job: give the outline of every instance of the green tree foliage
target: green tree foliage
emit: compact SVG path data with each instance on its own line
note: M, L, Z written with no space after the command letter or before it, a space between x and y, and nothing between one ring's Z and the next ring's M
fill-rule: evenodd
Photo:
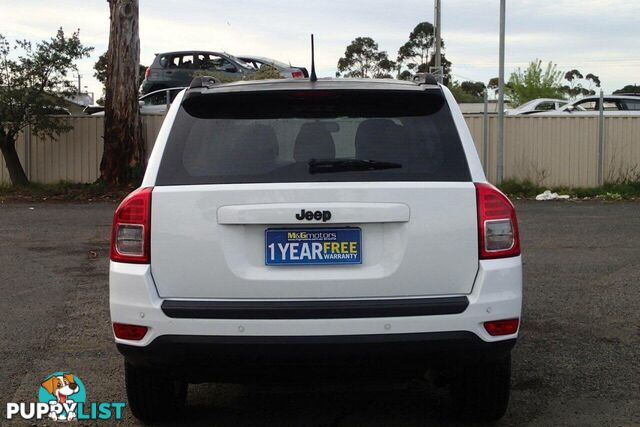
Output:
M464 82L451 81L448 86L458 103L476 103L484 101L484 92L486 88L485 84L481 82L463 81Z
M434 28L432 24L426 21L418 24L409 35L409 39L398 51L397 60L399 76L403 71L403 69L408 70L413 73L422 72L428 72L430 67L435 66L435 58L434 54L435 48L435 39ZM446 85L450 81L451 63L442 52L441 63L444 71L444 81ZM444 52L444 41L441 40L441 47Z
M482 82L467 81L463 81L460 85L461 89L470 94L474 96L479 98L483 98L485 90L487 89L486 85Z
M487 85L487 89L492 90L493 90L496 95L498 93L499 85L499 78L497 77L495 77L490 79Z
M599 77L591 73L584 75L577 69L572 69L564 74L564 79L569 83L562 86L562 90L571 98L575 98L579 96L584 96L595 95L594 87L601 87L601 82Z
M94 65L94 72L93 76L101 83L104 85L106 84L107 72L107 52L104 52L98 59ZM142 83L145 77L145 72L148 67L141 64L139 66L139 70L137 86L139 87ZM102 105L104 104L104 93L102 97L96 101L97 104Z
M550 61L544 69L541 60L537 60L530 63L528 67L524 70L519 68L513 73L512 73L508 82L505 86L505 93L509 98L514 106L518 106L524 103L537 98L564 98L564 92L561 86L561 82L563 76L562 72L557 70L557 66Z
M255 72L244 75L241 80L245 81L256 80L278 79L282 79L284 78L276 68L268 64L264 64ZM223 83L230 83L239 80L228 76L224 73L213 70L198 70L194 72L194 78L206 76L213 77Z
M15 147L15 143L21 131L27 126L31 126L31 131L39 135L54 137L69 129L68 125L50 114L65 105L65 98L75 93L76 89L68 76L77 69L75 61L87 57L93 48L84 46L80 41L78 31L74 32L70 37L66 37L61 27L51 40L39 42L34 45L27 41L16 41L13 47L1 33L0 36L0 148L13 185L24 185L29 182L20 162ZM17 55L13 55L11 51L18 51Z
M442 53L441 58L441 65L443 68L443 82L446 86L451 80L451 70L452 62L448 61L444 53ZM430 60L426 66L418 66L418 72L428 72L430 67L435 67L435 56L432 56Z
M276 79L280 79L284 78L276 68L267 64L263 64L254 74L246 77L245 80L263 80Z
M391 78L391 72L396 69L396 64L388 58L387 52L379 50L379 46L372 38L366 37L358 37L346 48L344 56L339 59L337 69L336 77L375 78Z
M98 59L94 65L94 76L102 85L106 84L107 72L107 54L105 51ZM144 65L140 64L139 69L138 80L137 85L140 86L145 77L145 72L148 67Z
M404 70L400 72L397 77L400 80L412 80L413 78L413 74L408 70Z
M629 93L634 94L640 94L640 85L626 85L626 86L613 92L613 94Z
M430 23L425 21L418 24L409 35L409 39L398 51L397 62L404 65L410 70L416 70L416 72L423 72L429 70L417 70L421 65L424 69L432 54L432 50L435 46L434 26ZM444 47L444 43L441 45Z
M94 65L94 72L93 76L101 83L104 85L106 83L107 75L107 54L106 52L100 55L98 59Z

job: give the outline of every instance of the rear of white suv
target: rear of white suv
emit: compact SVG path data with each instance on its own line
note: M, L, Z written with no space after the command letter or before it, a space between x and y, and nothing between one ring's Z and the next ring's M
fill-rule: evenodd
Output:
M450 92L444 87L406 82L359 80L299 80L192 87L176 98L159 133L142 186L123 201L114 217L110 274L110 305L116 343L125 360L128 399L134 415L149 421L184 403L188 383L207 381L247 382L288 379L299 374L420 376L432 368L446 377L465 417L492 420L503 415L509 399L510 353L518 333L522 295L520 245L514 208L506 197L486 181L465 122Z

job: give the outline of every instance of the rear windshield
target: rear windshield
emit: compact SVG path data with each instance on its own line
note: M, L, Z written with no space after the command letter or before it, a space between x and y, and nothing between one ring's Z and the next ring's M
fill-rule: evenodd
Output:
M429 95L425 92L341 91L325 92L297 92L202 95L186 99L178 112L163 155L157 178L157 185L304 182L404 181L471 181L464 151L449 109L441 93Z

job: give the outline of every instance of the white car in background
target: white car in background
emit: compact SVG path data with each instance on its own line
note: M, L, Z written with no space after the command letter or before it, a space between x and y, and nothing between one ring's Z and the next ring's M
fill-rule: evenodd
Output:
M515 108L506 110L506 115L527 115L541 112L554 111L559 109L568 103L568 101L559 99L544 98L540 98L529 101Z
M172 88L162 89L147 94L139 98L140 112L142 114L163 114L167 112L169 107L179 92L186 88L183 87L176 87ZM93 116L104 116L104 110L91 114Z
M266 65L276 68L283 78L305 78L309 76L307 69L303 67L296 67L278 60L259 56L247 55L238 56L239 59L252 66L257 70Z
M603 98L603 107L605 115L620 116L640 116L640 96L636 95L608 95ZM590 96L580 99L568 104L556 111L550 111L539 113L535 115L576 115L581 116L598 115L599 111L600 97L596 96Z

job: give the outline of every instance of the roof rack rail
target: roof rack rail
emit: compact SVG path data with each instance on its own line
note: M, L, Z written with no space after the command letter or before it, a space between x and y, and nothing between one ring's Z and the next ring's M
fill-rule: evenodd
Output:
M437 78L436 80L435 76L430 73L422 72L418 73L417 72L413 78L413 81L419 84L437 85L438 83Z
M221 81L211 76L202 76L200 77L195 77L190 84L189 89L198 88L210 88L221 83Z

